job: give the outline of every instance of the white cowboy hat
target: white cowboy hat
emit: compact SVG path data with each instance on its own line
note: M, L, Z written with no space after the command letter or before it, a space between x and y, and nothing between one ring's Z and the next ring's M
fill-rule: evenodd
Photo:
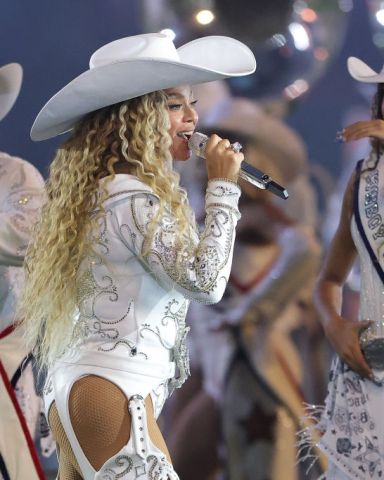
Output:
M348 57L347 64L348 70L351 76L356 80L367 83L384 83L384 65L379 74L371 68L364 62L358 58L354 57Z
M151 92L180 85L203 83L227 77L247 75L255 71L256 63L253 53L246 45L229 37L217 36L210 36L199 38L176 49L171 39L166 35L159 33L152 33L123 38L112 42L100 48L91 56L89 69L74 79L51 98L39 113L32 127L31 136L32 140L43 140L68 131L86 114L95 110Z
M304 143L295 131L280 120L264 112L260 106L255 102L244 98L230 98L225 100L214 108L202 121L203 127L212 132L216 129L244 135L257 143L267 149L271 156L271 160L279 169L284 179L284 182L291 182L297 177L299 173L305 170L307 163L307 150Z
M0 121L4 118L11 109L17 98L20 91L22 80L22 67L17 63L12 63L4 66L0 68Z

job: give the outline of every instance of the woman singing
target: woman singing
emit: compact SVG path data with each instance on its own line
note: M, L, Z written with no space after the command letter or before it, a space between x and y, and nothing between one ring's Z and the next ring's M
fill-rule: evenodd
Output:
M49 370L44 392L46 413L59 448L59 480L98 479L177 479L156 420L165 401L174 388L180 387L189 374L185 317L190 299L207 303L218 303L224 291L231 266L240 191L236 183L243 155L233 150L228 140L212 135L206 147L206 166L209 179L206 192L206 222L203 232L197 232L193 214L172 165L173 160L187 161L190 156L188 140L195 130L197 118L191 85L226 77L250 74L256 69L253 55L245 45L229 37L203 37L176 49L171 40L163 34L146 34L121 39L105 45L92 55L89 69L71 82L50 99L39 114L32 128L32 139L41 140L72 130L53 160L47 185L47 198L29 250L27 262L28 278L22 306L29 341L36 346L41 366Z

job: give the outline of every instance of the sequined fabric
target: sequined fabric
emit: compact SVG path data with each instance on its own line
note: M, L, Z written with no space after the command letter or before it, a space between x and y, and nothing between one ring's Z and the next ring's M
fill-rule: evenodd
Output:
M336 357L331 368L328 395L321 419L317 427L323 434L319 444L336 468L344 476L334 477L364 480L378 480L384 477L384 421L382 413L382 407L384 403L384 387L362 378ZM383 285L362 237L354 216L351 227L352 236L360 259L361 281L360 307L359 318L363 320L373 320L375 325L370 334L379 334L383 332L384 320L384 290ZM362 194L359 200L360 213L366 216L366 236L370 235L369 222L374 227L373 218L381 219L380 207L383 203L383 183L378 182L378 178L372 182L376 174L371 171L367 180L363 173L361 179ZM380 254L380 240L377 236L378 244L374 249L376 254ZM383 372L375 371L376 378L380 380ZM367 159L362 168L367 167Z
M105 215L100 219L98 232L94 232L95 241L91 253L84 258L78 274L78 296L79 314L75 327L72 345L68 357L74 348L78 352L96 351L112 357L116 355L152 363L176 362L177 374L168 383L169 392L182 385L189 374L189 359L185 340L189 329L185 321L190 299L205 303L215 303L222 297L229 276L236 224L239 217L237 206L240 190L236 184L222 180L209 182L206 197L206 223L201 235L192 226L186 250L179 263L175 243L176 220L170 211L166 210L156 225L148 246L148 226L158 211L159 200L149 187L133 176L119 174L107 185L109 195L105 205ZM143 253L144 245L149 253L144 258Z

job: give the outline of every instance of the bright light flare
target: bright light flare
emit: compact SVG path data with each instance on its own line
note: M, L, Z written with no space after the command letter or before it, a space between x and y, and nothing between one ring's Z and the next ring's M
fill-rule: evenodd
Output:
M304 22L305 21L307 23L314 23L318 18L316 11L310 8L304 8L304 9L300 11L300 16Z
M375 17L376 15L376 19L383 27L384 25L384 8L381 8L381 9L377 11Z
M309 89L309 85L307 81L303 79L297 79L297 80L288 86L284 89L284 92L287 97L291 99L295 99L302 95L304 93Z
M172 41L176 38L176 34L172 29L166 28L161 30L160 33L162 33L168 36Z
M310 39L307 31L304 26L299 23L295 22L292 22L288 27L289 30L293 38L294 44L297 50L302 51L303 51L307 50L310 46Z
M286 45L287 44L287 40L285 36L283 34L279 33L278 34L274 34L269 40L269 43L274 47L280 48Z
M198 23L202 25L207 25L211 23L212 23L215 18L215 17L214 13L210 10L200 10L200 11L196 13L195 18Z

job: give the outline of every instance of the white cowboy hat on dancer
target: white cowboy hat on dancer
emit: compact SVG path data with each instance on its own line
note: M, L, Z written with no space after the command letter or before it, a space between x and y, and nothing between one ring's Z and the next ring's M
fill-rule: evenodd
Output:
M19 94L21 88L22 80L23 73L21 65L17 63L11 63L0 67L0 121L7 115L13 106Z
M51 98L39 113L32 127L31 136L32 140L43 140L71 130L83 116L95 110L155 91L186 84L192 85L230 77L241 76L255 72L256 63L253 53L246 45L230 37L218 36L207 36L192 41L176 49L170 37L161 33L150 33L123 38L104 45L91 56L89 69L74 79Z
M205 128L209 130L217 129L234 133L238 132L246 137L253 142L262 147L267 148L273 158L273 162L278 168L281 174L280 180L285 183L289 183L293 181L299 173L305 170L307 162L307 151L305 145L301 139L293 130L278 119L266 114L260 106L256 102L243 98L228 98L211 110L211 111L202 122Z
M359 58L352 56L348 58L347 63L348 70L350 74L355 80L366 83L384 83L384 65L379 73L375 71Z

